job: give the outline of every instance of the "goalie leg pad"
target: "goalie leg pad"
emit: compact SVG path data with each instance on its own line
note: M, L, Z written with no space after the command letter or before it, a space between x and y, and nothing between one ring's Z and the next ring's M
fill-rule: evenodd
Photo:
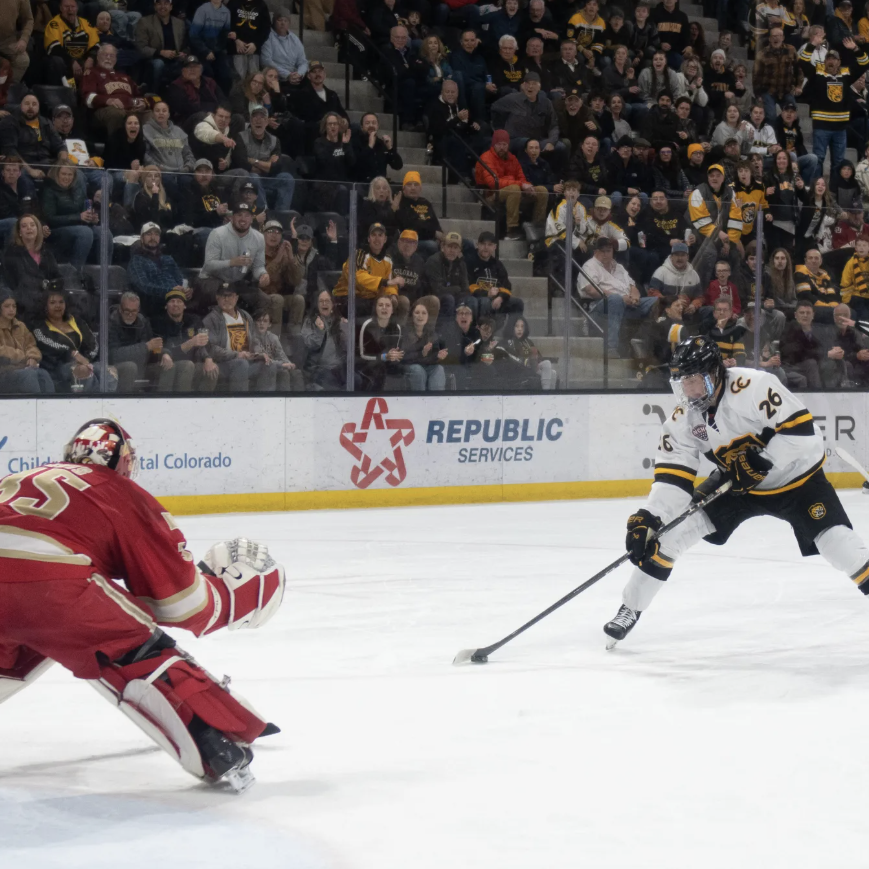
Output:
M53 665L54 661L24 646L20 646L15 649L0 649L0 662L12 665L0 669L0 703L4 702L33 682Z

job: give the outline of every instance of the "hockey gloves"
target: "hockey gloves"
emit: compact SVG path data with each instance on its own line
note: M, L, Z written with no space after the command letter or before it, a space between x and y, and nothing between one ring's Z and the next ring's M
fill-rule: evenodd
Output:
M746 493L760 484L765 478L772 467L772 463L755 450L746 450L735 455L728 465L728 473L732 483L732 493L739 495Z
M653 532L661 528L663 524L659 517L655 516L645 509L640 509L630 517L627 524L626 547L631 562L638 567L643 561L658 553L659 545L657 539L649 539Z

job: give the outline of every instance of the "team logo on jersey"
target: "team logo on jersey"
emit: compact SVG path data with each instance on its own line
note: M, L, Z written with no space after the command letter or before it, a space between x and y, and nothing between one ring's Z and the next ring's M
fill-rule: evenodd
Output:
M742 207L742 217L743 223L754 223L757 209L755 202L747 202Z
M809 508L809 514L813 519L818 520L822 519L827 514L826 507L820 502L813 505Z
M708 441L708 435L707 431L706 426L701 424L693 427L692 430L692 435L695 437L704 441Z
M356 488L365 489L383 475L386 482L393 487L398 486L405 478L407 473L402 450L402 446L409 446L415 438L413 423L408 419L385 419L389 407L384 398L371 398L366 405L361 425L357 428L357 423L347 423L341 428L340 445L351 454L358 464L352 468L350 477ZM359 447L368 441L369 432L373 429L392 432L388 440L393 454L375 465L370 457Z
M842 83L828 83L827 88L827 93L828 99L832 102L838 103L843 101L843 87Z

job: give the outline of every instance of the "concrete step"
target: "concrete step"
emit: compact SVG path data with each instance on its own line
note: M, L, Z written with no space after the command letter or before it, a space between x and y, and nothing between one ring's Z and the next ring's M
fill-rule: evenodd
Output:
M435 166L428 166L424 164L414 164L406 163L401 170L396 170L389 168L387 177L391 181L396 181L400 184L403 179L405 173L412 170L419 172L422 184L435 186L440 190L442 178L442 171L441 167ZM433 201L437 201L440 197L438 196L436 200L433 196Z
M525 258L513 258L509 257L503 246L503 241L499 245L499 257L512 281L520 277L531 277L533 273L533 262Z
M547 293L547 279L543 277L538 277L516 276L510 274L511 283L513 287L513 292L518 295L527 300L534 300L534 304L542 304L543 308L543 313L545 314L546 299Z
M594 338L598 335L593 326L586 329L586 322L584 318L572 317L570 329L571 341L578 338ZM528 314L528 306L526 301L525 314L529 321L533 335L547 336L548 317ZM557 313L553 308L552 329L552 336L563 340L563 336L565 332L565 326L563 318L559 317ZM590 334L583 334L586 330Z
M500 256L504 258L527 259L528 247L526 240L512 240L502 239L499 243Z
M461 235L463 239L469 239L475 242L482 231L494 231L495 227L494 221L471 220L457 219L440 219L440 223L444 232L457 232Z
M570 352L571 358L583 358L602 362L603 350L603 339L597 338L576 337L570 339ZM542 355L548 358L560 358L563 348L563 339L559 337L552 337L542 335L534 340Z

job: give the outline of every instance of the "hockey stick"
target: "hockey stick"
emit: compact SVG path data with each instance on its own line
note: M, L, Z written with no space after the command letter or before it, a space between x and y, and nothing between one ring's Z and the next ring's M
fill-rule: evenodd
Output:
M609 565L507 636L490 646L459 651L453 661L454 666L469 662L476 663L487 663L489 655L512 640L593 585L620 566L629 559L629 554L625 553ZM693 504L681 514L662 527L654 536L659 538L708 505L731 488L732 482L729 479L702 500Z
M863 487L864 491L869 491L869 474L865 468L849 453L841 447L836 446L835 449L836 454L845 462L853 467L857 472L861 474L866 482L864 482Z

